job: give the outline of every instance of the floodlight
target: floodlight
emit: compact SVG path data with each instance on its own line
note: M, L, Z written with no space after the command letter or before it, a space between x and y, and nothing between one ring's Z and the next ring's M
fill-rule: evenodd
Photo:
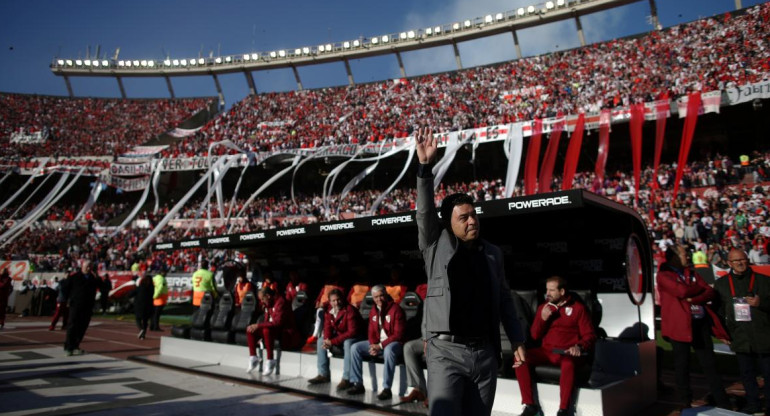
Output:
M432 28L426 28L425 30L425 34L430 36L431 34L432 36Z
M249 54L244 54L243 56L243 60L248 61L250 58Z
M455 22L452 27L453 27L453 30L459 30L460 28L460 23Z
M215 62L216 64L220 64L222 63L222 59L221 57L217 57L216 59L215 57Z
M278 53L279 57L283 57L282 58L286 56L286 51L284 50L279 50Z
M165 59L167 60L164 60L164 64L165 66L169 66L171 65L171 61L169 59Z
M465 20L464 23L464 27L467 28L471 26L471 21L469 20Z
M195 65L196 63L196 59L194 58L192 58L188 61L189 65Z
M140 63L142 67L146 67L147 65L147 60L142 60Z
M353 42L353 46L355 47L359 47L361 45L361 41L359 40L354 40Z
M301 55L302 51L302 49L298 48L296 48L294 52L294 55Z
M57 61L57 65L62 66L65 64L65 61L60 59L58 60Z
M138 60L135 60L132 62L133 66L139 66L140 64Z
M412 30L411 30L407 32L407 37L410 39L414 39L416 35L414 31Z
M102 60L101 65L106 67L107 66L109 65L109 62L106 60Z
M503 13L498 13L495 15L495 19L498 21L503 20L504 18L504 17Z
M564 6L566 2L564 1L566 0L557 0L557 3L556 3L558 7L560 7Z
M319 52L324 52L325 50L325 46L323 45L319 45L317 49L318 49Z
M442 30L441 26L436 26L433 31L434 31L434 34L440 34Z
M487 23L488 24L493 22L493 16L491 15L486 15L484 19L485 23Z
M384 43L385 43L389 42L390 38L388 35L384 35L381 37L381 41Z
M180 61L178 59L174 59L172 62L173 65L176 66L180 65Z
M402 32L399 34L399 38L403 40L407 39L407 34L406 32Z
M379 38L377 37L375 37L371 39L371 43L376 45L377 44L379 43Z
M187 61L186 59L182 59L181 58L180 63L182 66L186 66L187 65Z
M310 47L303 47L302 49L302 53L308 55L306 54L310 54Z
M328 52L332 52L333 48L331 44L326 44L326 51Z
M73 65L73 61L71 60L66 60L66 64L67 66L71 66Z
M530 14L535 12L535 7L533 5L529 5L531 6L528 6L527 10L528 14L529 12Z
M119 60L121 61L118 61L118 66L121 67L125 66L125 62L123 60Z
M232 57L231 56L227 56L226 58L225 56L225 61L226 63L230 63L232 61Z
M155 64L154 60L149 60L148 62L148 66L150 67L154 67Z
M553 1L547 1L545 4L546 9L548 9L549 10L554 8L554 4Z
M83 61L79 59L78 58L75 62L75 63L77 66L81 66L83 65Z
M205 62L204 58L199 58L198 60L198 64L201 65L203 65Z
M520 16L524 16L525 12L525 10L522 6L522 8L517 9L517 15Z
M251 56L252 60L257 60L259 59L259 55L256 53L252 53Z
M348 49L350 48L351 44L349 41L345 41L344 43L343 41L343 48Z
M130 60L126 60L128 61L125 61L126 67L130 67L132 66L132 62Z
M91 61L87 59L87 60L84 61L85 66L91 66Z
M95 61L92 61L93 66L95 67L99 67L99 61L97 60L93 60Z
M275 58L277 57L277 53L275 51L271 51L269 54L271 58Z

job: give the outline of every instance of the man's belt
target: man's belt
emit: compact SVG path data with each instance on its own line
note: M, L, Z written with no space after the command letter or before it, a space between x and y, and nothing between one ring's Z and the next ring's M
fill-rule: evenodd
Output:
M464 345L472 347L483 345L485 343L485 339L481 337L470 337L460 336L448 334L438 334L437 339L450 342Z

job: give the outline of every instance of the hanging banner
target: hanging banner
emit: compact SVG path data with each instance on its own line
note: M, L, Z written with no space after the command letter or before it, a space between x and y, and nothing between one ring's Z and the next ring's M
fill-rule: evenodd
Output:
M634 180L634 186L635 190L634 195L634 206L638 206L639 190L640 186L641 174L642 142L642 127L644 120L644 105L640 103L632 105L631 109L630 132L632 156L632 161Z
M599 187L601 187L604 180L605 169L608 156L609 148L610 117L610 110L603 110L600 116L599 131L600 129L598 152L595 168L595 175L596 175Z
M10 138L10 142L16 144L37 144L45 142L49 136L48 129L31 133L15 132L11 133Z
M101 179L106 185L116 188L121 189L126 192L140 191L143 190L149 186L151 178L149 175L136 178L125 178L108 175L103 175Z
M727 105L735 105L752 101L756 99L765 99L770 98L770 79L762 82L747 85L739 87L725 89L723 96Z
M549 141L540 170L540 174L538 178L538 189L539 193L545 193L551 191L552 176L561 135L564 125L564 120L553 125L551 133L549 137Z
M703 93L698 92L701 98L699 107L697 107L697 111L699 114L714 113L719 113L721 98L721 91L711 91ZM690 110L688 103L689 96L683 96L676 100L676 104L678 109L679 118L685 118Z
M127 163L112 163L110 166L110 174L114 176L130 176L149 175L151 172L151 163L149 161L141 163L135 163L131 164Z
M565 160L563 175L562 190L567 190L572 189L572 185L577 166L583 138L584 114L580 113L575 131L572 133Z
M652 185L656 190L658 187L658 183L657 174L660 162L665 136L666 121L670 113L668 103L666 100L665 104L660 103L656 110L656 130L655 149L653 171L654 176Z
M536 193L538 170L539 158L541 145L542 127L542 120L538 119L535 119L533 125L533 135L529 141L527 158L525 164L525 174L524 178L525 188L525 195L531 195Z
M674 197L677 196L684 168L688 158L689 152L697 121L698 113L697 109L701 107L700 92L690 93L688 104L688 115L685 121L681 142L675 181L674 186Z
M505 197L508 198L512 197L516 185L521 159L523 148L523 141L522 128L524 123L509 124L508 129L509 133L504 144L504 152L508 159L508 166L506 175L505 190Z

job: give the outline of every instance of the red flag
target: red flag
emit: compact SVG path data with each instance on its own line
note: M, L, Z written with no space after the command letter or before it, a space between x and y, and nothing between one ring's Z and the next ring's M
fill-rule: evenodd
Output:
M600 114L600 122L599 120L600 128L599 139L598 154L595 166L595 174L599 182L603 184L606 162L608 157L609 145L609 133L611 111L607 109L603 109Z
M551 184L554 166L559 144L561 133L564 128L565 122L563 118L553 125L545 155L541 167L538 182L539 192L542 193L551 191ZM562 117L561 114L556 117Z
M674 199L678 194L679 186L685 165L686 165L697 121L699 110L701 103L701 96L700 92L695 92L688 95L687 112L681 143L675 182L674 185Z
M655 150L653 172L654 177L653 180L653 189L658 189L657 172L659 167L661 154L665 136L665 129L669 104L666 102L664 103L660 103L656 105L656 133Z
M529 142L527 157L525 164L525 175L524 179L525 185L525 195L531 195L536 193L537 179L538 174L537 170L541 145L542 127L542 120L538 119L534 119L533 132Z
M641 103L631 105L630 135L631 137L631 144L635 189L635 196L634 205L638 206L638 199L639 189L641 185L641 170L642 136L642 125L644 121L644 104Z
M563 177L562 190L567 190L572 188L572 184L577 165L582 143L584 129L585 119L584 113L580 113L573 133L570 140L565 161Z

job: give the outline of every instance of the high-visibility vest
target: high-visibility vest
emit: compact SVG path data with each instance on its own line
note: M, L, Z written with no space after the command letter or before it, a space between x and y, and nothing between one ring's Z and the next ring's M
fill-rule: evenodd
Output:
M163 306L167 304L168 296L168 288L166 280L164 276L160 274L158 274L153 277L154 292L153 297L153 306Z
M193 306L200 306L203 297L206 292L211 292L216 299L217 293L213 283L213 273L206 269L199 269L192 275L193 301Z
M748 155L740 155L739 158L741 166L748 166L750 161L750 159Z

